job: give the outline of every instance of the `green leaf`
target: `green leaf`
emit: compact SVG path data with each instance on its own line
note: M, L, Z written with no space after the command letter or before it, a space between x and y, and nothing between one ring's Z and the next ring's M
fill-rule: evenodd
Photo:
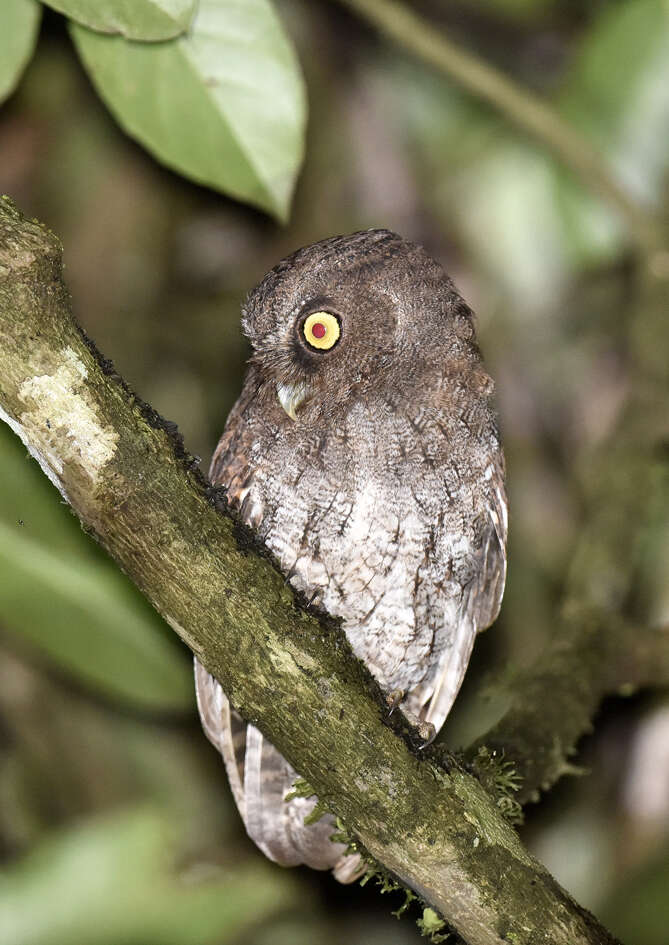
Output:
M145 710L182 711L192 706L192 682L189 662L155 613L109 559L86 537L34 462L28 459L20 442L1 423L0 438L0 624L3 630L29 643L60 668L97 691Z
M123 128L151 151L162 162L194 180L255 205L285 221L303 152L306 109L302 78L294 52L269 0L201 0L189 34L169 43L154 45L138 44L92 32L72 24L72 34L80 56L96 88Z
M86 27L104 33L120 34L128 39L144 41L159 41L174 38L187 30L196 9L196 0L42 0L49 6Z
M129 598L122 578L103 565L86 562L76 555L66 558L32 540L21 528L0 523L0 611L5 626L41 650L60 666L97 690L147 708L171 710L187 708L192 702L190 673L184 661L168 639L162 636L144 612Z
M54 834L19 863L0 873L0 945L59 945L81 943L88 945L144 945L223 945L247 940L257 923L297 903L298 887L290 877L281 874L256 858L251 866L239 861L226 869L212 866L199 869L199 874L177 876L174 865L176 831L167 818L156 809L146 808L127 811Z
M15 89L26 66L31 58L36 42L41 15L41 5L34 0L4 0L0 8L0 102L4 101Z

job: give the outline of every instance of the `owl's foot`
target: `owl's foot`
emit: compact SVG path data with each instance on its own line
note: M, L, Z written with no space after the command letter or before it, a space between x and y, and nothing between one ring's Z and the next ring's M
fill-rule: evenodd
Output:
M405 690L399 689L389 692L386 696L386 702L389 709L388 716L390 717L398 706L399 706L407 694Z
M408 723L416 729L421 742L418 746L418 750L426 749L435 739L437 734L437 730L433 724L420 719L417 715L405 708L403 710L404 716ZM407 694L406 690L399 689L389 692L386 696L386 703L389 709L388 716L389 718L403 701Z
M420 721L417 726L419 735L423 742L418 746L418 750L422 750L428 747L434 740L437 734L437 729L431 722Z

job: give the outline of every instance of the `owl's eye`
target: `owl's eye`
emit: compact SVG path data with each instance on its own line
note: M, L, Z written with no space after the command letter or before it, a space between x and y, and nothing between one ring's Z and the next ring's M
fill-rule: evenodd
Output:
M324 351L331 349L340 338L341 330L338 318L329 312L320 311L310 314L306 319L302 327L302 333L309 347Z

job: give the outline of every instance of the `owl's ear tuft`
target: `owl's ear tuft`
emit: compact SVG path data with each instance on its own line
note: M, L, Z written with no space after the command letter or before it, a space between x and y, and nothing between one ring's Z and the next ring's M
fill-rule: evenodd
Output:
M475 337L475 326L474 328L475 315L468 305L461 298L457 297L456 301L452 308L451 314L452 318L453 329L457 337L466 341L472 341Z

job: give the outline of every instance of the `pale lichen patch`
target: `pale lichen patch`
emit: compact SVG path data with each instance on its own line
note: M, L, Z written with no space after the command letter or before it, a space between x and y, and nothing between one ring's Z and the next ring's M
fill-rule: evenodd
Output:
M5 278L11 273L19 270L28 268L34 264L36 256L33 251L20 245L17 241L9 240L3 238L3 245L0 249L0 277Z
M72 348L67 347L62 350L59 365L53 373L34 376L25 380L18 391L19 400L27 407L20 415L20 423L33 451L46 458L50 467L59 476L75 467L95 484L103 469L114 456L119 435L111 426L102 424L98 419L97 408L84 383L88 373L85 365Z
M319 668L317 663L308 653L296 646L289 639L284 642L285 648L290 654L300 668L306 672L313 673L317 672ZM324 678L321 682L324 687L329 689L329 682Z
M274 648L269 651L269 656L273 669L282 675L301 677L302 673L300 667L296 661L294 654L285 649Z

